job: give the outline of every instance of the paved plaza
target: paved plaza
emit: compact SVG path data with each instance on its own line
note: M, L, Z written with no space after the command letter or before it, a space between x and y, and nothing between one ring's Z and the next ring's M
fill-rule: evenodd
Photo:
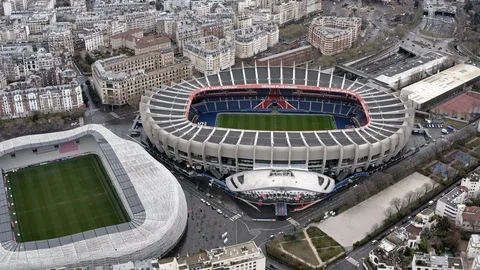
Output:
M385 212L389 207L391 200L396 197L401 198L410 191L414 191L426 183L435 183L431 179L419 173L413 173L404 179L381 192L373 196L354 207L334 217L329 218L317 226L348 250L352 247L354 243L364 238L368 233L372 232L375 224L379 225L386 219Z

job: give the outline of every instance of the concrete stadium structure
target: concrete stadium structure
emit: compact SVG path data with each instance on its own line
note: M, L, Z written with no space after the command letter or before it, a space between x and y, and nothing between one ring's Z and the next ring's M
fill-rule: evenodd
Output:
M143 97L140 106L140 111L144 129L150 141L161 151L174 160L191 164L201 164L205 169L214 168L225 174L249 170L259 167L298 167L322 173L339 174L343 171L353 172L357 169L380 165L400 152L405 145L412 131L414 112L407 102L392 93L382 91L363 81L353 81L326 73L306 68L267 66L260 67L254 66L226 70L216 74L161 88L154 89ZM252 93L257 89L290 89L303 95L342 95L346 98L355 99L365 117L365 124L354 128L317 131L263 131L230 129L196 124L189 120L189 113L192 100L199 95L206 96L210 93L223 91L223 96L228 97L230 92L241 91Z
M187 205L183 191L176 179L167 169L153 158L138 144L119 138L101 125L88 125L71 130L53 133L20 137L0 143L0 165L4 171L8 171L34 164L80 155L87 152L96 154L100 157L121 200L131 220L130 222L96 229L54 239L17 243L11 228L7 196L3 180L1 181L0 196L0 269L58 269L64 267L69 269L77 267L110 265L163 256L175 246L183 235L187 222ZM62 144L74 141L78 145L78 149L62 153Z

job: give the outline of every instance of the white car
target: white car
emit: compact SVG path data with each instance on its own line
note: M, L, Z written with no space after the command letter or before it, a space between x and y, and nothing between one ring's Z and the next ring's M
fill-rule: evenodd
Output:
M202 203L206 203L206 201L202 198L200 199Z
M206 202L206 205L208 206L212 205L208 202Z
M217 209L218 214L223 214L223 213L221 209Z

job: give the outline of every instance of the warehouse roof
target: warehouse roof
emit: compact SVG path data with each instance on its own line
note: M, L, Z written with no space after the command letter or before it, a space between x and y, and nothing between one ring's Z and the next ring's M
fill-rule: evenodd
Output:
M423 104L452 90L468 82L480 77L480 69L474 66L465 64L460 64L429 77L421 81L406 87L401 90L401 95L407 95L409 99L418 104Z

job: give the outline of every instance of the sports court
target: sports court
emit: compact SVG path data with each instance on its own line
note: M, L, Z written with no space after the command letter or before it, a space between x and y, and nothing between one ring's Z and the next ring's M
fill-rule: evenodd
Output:
M15 212L17 224L15 225L16 241L21 242L49 239L73 234L101 227L127 222L129 218L120 202L100 159L97 155L90 154L83 156L21 169L17 171L8 173L8 179L14 201L11 205L11 212Z
M446 102L436 107L433 111L437 113L443 114L447 114L453 116L461 117L465 118L464 114L468 113L472 113L479 114L480 112L480 94L473 92L467 92L449 100Z
M336 129L335 120L332 115L319 115L297 114L258 114L236 113L221 113L217 115L216 126L226 128L256 130L281 131L300 131L323 130L329 130Z

